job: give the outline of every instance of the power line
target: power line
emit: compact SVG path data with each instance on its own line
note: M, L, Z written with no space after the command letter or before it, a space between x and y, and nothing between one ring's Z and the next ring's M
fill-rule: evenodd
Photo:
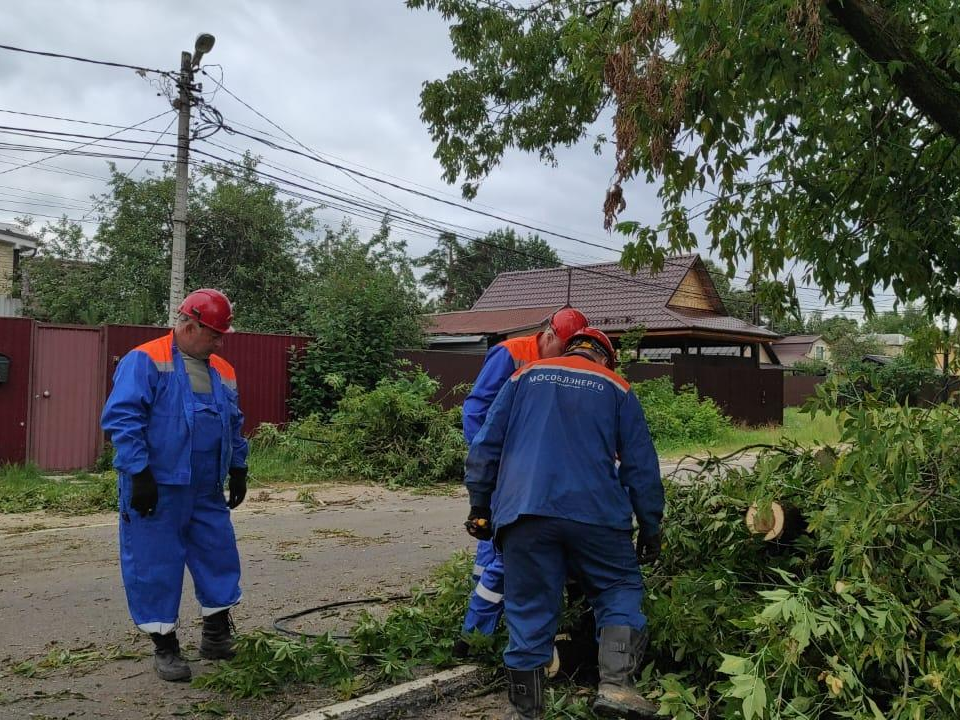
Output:
M616 275L594 268L561 263L561 267L570 270L603 277L614 281L619 285L630 285L653 289L674 294L701 297L700 293L693 292L675 286L658 283L654 280L646 281L639 278ZM336 201L347 203L346 207L323 200L318 201L328 206L353 214L349 209L352 201L332 195L269 173L254 171L260 176L274 182L281 182L303 190L332 198ZM505 246L477 237L464 237L480 245L541 261L545 258L518 249ZM436 224L418 222L409 218L403 218L403 222L436 232L443 232L444 228ZM200 150L195 151L222 163L239 167L244 167L237 162ZM365 205L366 212L379 212L384 209ZM299 198L317 203L316 199L299 194ZM800 307L806 310L818 310L821 308ZM862 314L849 310L844 310L839 312ZM363 217L370 219L370 215L361 213Z
M310 154L305 154L294 149L285 147L228 127L224 129L277 149L299 155L335 168L347 174L355 174L375 182L382 183L400 190L496 219L537 232L620 254L622 249L588 241L562 233L558 233L544 228L511 220L500 215L485 212L468 205L443 199L429 193L420 192L321 158L321 153L306 146L285 129L238 96L223 85L222 80L218 81L208 74L204 73L221 89L239 103L282 133ZM795 292L813 292L821 296L822 288L795 284ZM873 297L882 297L897 298L896 294L878 293ZM257 129L249 128L259 133L279 139L274 135ZM745 277L734 275L733 279L752 280L749 276ZM672 265L671 260L667 258L665 262Z
M52 58L63 59L104 66L129 69L142 73L148 73L157 74L173 78L176 73L171 71L166 71L128 64L116 62L100 60L65 54L34 50L7 45L0 44L0 49L16 52Z
M142 133L157 134L169 134L165 132L134 127L126 127L122 125L88 120L69 118L65 117L0 108L0 113L10 114L20 116L61 121L76 124L80 124L111 128L114 129L125 129ZM176 133L168 133L172 136Z
M69 150L58 151L44 158L42 158L11 168L0 171L1 175L42 163L53 158L76 151L103 140L109 139L129 129L139 127L167 114L173 111L169 109L136 124L116 131L106 136L94 138L87 142L80 144ZM16 130L21 128L11 128L4 126L0 126L0 129L12 129ZM51 131L49 134L65 135L69 133L56 133Z

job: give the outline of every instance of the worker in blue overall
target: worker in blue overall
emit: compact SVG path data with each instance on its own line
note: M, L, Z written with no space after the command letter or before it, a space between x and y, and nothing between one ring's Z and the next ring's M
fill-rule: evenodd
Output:
M513 374L496 398L468 453L465 482L471 498L467 529L492 535L503 552L506 573L504 599L509 641L504 657L510 700L507 720L542 718L544 667L552 658L554 639L560 618L563 588L568 572L578 579L594 612L599 636L599 688L593 711L607 717L655 717L658 707L636 691L633 678L647 644L647 621L642 611L643 587L639 564L654 562L659 553L664 494L657 456L639 402L626 381L613 372L614 350L605 333L590 327L572 336L563 357L530 363ZM633 517L640 526L635 546L632 539Z
M504 384L516 370L531 362L560 355L570 337L588 325L587 318L579 311L571 307L565 307L554 313L543 322L537 335L512 338L497 344L488 351L480 372L463 406L463 429L465 441L470 445L483 424L490 406ZM462 628L462 635L478 632L488 636L494 634L503 611L503 583L504 571L502 557L490 540L478 539L473 575L474 587ZM469 654L469 646L462 636L454 645L453 655L462 659Z
M192 672L182 656L176 632L185 566L190 571L203 619L200 654L205 659L228 659L234 655L229 610L240 601L240 562L230 512L245 499L247 442L240 433L244 420L238 404L236 376L232 366L214 353L222 347L224 335L232 331L233 310L227 297L215 290L202 289L189 294L179 308L179 317L171 333L136 348L123 357L115 371L113 388L102 413L102 426L113 442L119 489L119 531L121 572L130 612L137 627L151 635L155 648L154 664L157 674L166 681L188 681ZM224 479L229 477L229 501L224 498Z

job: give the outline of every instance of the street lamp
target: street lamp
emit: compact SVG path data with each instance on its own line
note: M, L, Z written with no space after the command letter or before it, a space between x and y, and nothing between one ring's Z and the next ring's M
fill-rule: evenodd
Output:
M203 55L209 53L212 49L215 43L215 38L212 34L206 33L200 33L195 40L195 49L192 58L192 63L193 67L198 67L201 59Z

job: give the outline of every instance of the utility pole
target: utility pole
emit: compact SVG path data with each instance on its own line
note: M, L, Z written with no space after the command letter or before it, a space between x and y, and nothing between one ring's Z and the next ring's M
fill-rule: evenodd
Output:
M173 105L179 112L178 125L178 142L176 166L173 224L168 322L171 327L175 324L177 317L177 310L185 295L184 285L185 270L187 205L188 200L189 168L190 110L191 109L194 74L203 55L212 50L215 40L213 35L203 33L196 38L194 54L186 51L181 53L181 63L178 98Z

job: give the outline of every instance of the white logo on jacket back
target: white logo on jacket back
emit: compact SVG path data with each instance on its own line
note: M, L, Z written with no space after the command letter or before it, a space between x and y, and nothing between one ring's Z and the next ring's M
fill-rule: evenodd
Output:
M550 371L535 371L527 374L526 379L530 384L550 383L561 387L575 389L587 390L599 393L605 391L605 383L601 380L582 377L576 377L575 375Z

